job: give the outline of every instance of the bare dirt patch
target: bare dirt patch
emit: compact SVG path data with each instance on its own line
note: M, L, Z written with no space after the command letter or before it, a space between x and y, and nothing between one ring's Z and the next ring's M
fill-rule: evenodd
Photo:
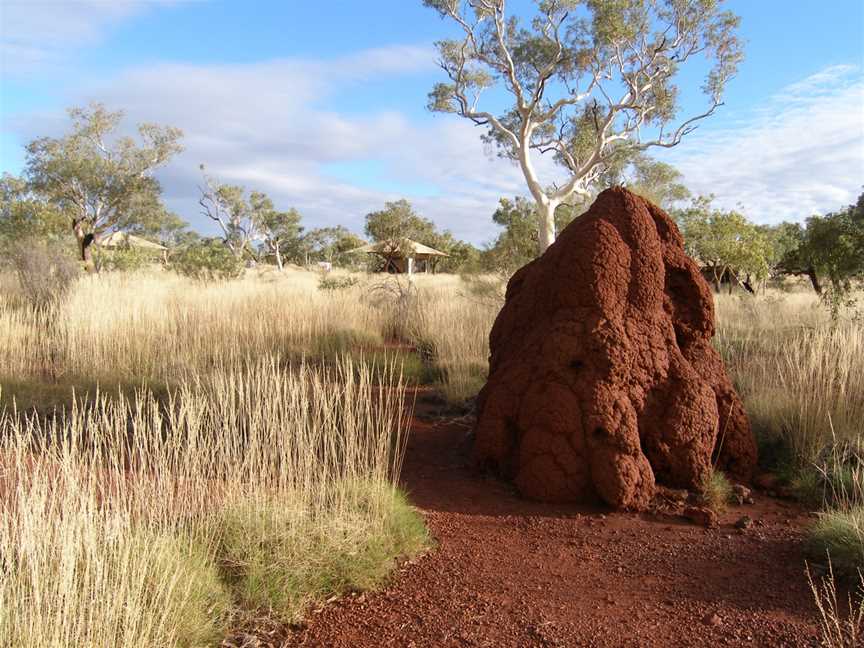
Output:
M734 507L719 517L719 527L706 529L666 515L613 513L604 509L533 502L521 498L506 484L478 476L472 467L468 427L458 422L423 420L424 404L419 403L402 478L413 502L423 511L438 547L422 558L402 566L386 589L343 598L313 613L302 628L271 630L254 645L325 646L635 646L815 646L814 609L806 581L800 539L808 515L796 505L755 493L755 505ZM747 529L735 529L735 523L745 514L754 521Z

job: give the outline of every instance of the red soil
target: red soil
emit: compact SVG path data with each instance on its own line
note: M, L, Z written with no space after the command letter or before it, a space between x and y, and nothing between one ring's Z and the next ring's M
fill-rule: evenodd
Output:
M423 514L438 547L397 571L390 585L380 591L345 597L312 613L305 627L259 635L257 645L349 647L406 646L639 646L807 646L815 643L814 609L806 582L800 540L806 514L797 506L756 493L756 505L735 508L721 516L719 528L705 529L675 518L649 514L617 513L582 506L533 502L520 498L508 484L479 477L472 466L468 423L415 421L403 474L404 487ZM733 523L746 513L756 522L741 533Z

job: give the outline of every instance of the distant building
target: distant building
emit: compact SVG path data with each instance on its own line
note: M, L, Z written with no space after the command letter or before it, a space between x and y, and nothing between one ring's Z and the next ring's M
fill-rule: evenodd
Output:
M353 253L365 253L380 256L384 261L382 271L394 274L434 273L437 260L450 255L412 240L406 238L402 239L383 241L362 246L351 251Z
M128 233L119 231L115 231L108 235L97 238L96 243L100 247L111 250L118 250L135 248L145 250L152 252L154 257L160 257L163 261L167 260L168 248L162 245Z

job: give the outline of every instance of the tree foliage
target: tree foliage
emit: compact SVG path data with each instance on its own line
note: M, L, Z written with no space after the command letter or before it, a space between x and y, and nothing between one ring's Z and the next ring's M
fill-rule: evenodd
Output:
M201 281L226 280L236 278L242 275L244 268L243 262L218 238L203 238L181 248L172 259L171 267L180 274Z
M69 233L68 218L59 208L32 190L31 186L25 180L5 173L0 180L0 245L6 247L20 240L60 240Z
M179 129L144 123L138 126L138 142L133 137L119 135L123 111L112 112L100 104L92 104L87 109L73 108L69 112L72 123L71 132L59 138L43 137L32 141L27 147L26 174L31 188L48 199L52 204L69 217L71 228L78 242L81 259L90 267L91 263L90 247L98 236L112 229L132 225L135 202L160 194L159 184L152 176L153 171L181 150L179 142L182 134Z
M752 280L763 280L768 277L772 255L771 241L761 229L737 211L725 211L712 207L713 197L700 196L692 201L691 206L673 212L683 235L687 252L701 263L719 291L720 282L728 281L730 288L737 282L752 291Z
M406 199L385 203L384 209L366 214L365 233L376 243L384 244L383 252L385 257L389 255L396 256L404 254L410 249L406 243L409 239L436 249L449 255L435 260L437 269L448 272L457 272L475 264L479 257L479 251L468 243L456 239L449 230L439 231L432 221L417 214Z
M720 10L720 0L537 0L535 17L528 23L506 11L505 0L424 0L424 4L461 28L462 39L438 41L439 64L450 80L434 85L427 105L433 111L455 113L486 128L485 140L497 146L500 154L518 162L538 207L538 238L543 250L554 240L555 207L574 193L587 196L594 181L619 159L652 146L673 147L721 105L724 90L742 58L742 47L736 35L739 19L730 12ZM705 109L694 116L679 117L678 72L692 59L701 55L709 61L702 89L707 99ZM563 185L547 188L538 177L532 157L549 153L568 173ZM503 88L512 99L504 110L495 112L479 107L482 94L492 88Z
M493 223L504 229L484 252L482 262L485 269L509 275L535 258L537 253L536 203L522 196L517 196L512 200L505 198L500 199L498 208L492 215ZM556 211L556 230L560 231L581 212L581 205L576 207L561 204Z
M842 301L850 292L853 280L864 278L864 193L861 193L855 204L823 216L812 216L806 220L805 225L784 223L777 227L776 236L782 247L778 255L777 272L787 274L801 274L809 277L817 293L823 294L827 288L827 298L836 302Z
M317 228L310 231L304 236L302 242L305 255L312 261L329 262L341 267L356 268L360 267L365 260L362 255L352 254L352 251L364 245L363 239L351 232L346 227L341 226Z
M287 211L280 211L276 210L271 199L261 192L253 192L250 197L250 204L254 222L258 223L263 242L268 253L272 254L280 271L283 269L285 254L295 255L300 248L302 228L300 224L301 216L297 210L292 208Z

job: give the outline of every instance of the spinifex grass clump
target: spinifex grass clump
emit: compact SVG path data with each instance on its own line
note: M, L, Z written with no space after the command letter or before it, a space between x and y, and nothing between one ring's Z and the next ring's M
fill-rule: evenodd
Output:
M726 510L732 500L733 493L733 489L731 484L724 473L713 467L703 480L701 495L705 505L715 512L720 513Z
M164 645L191 646L215 642L229 622L241 622L246 613L271 613L280 619L296 619L310 600L379 582L396 556L418 551L426 541L423 525L395 490L405 428L404 387L397 375L389 377L387 390L376 387L371 370L345 360L328 369L286 365L266 358L236 370L191 377L162 404L143 391L135 399L98 397L51 419L3 414L0 430L0 645L51 647L78 645L143 646Z

